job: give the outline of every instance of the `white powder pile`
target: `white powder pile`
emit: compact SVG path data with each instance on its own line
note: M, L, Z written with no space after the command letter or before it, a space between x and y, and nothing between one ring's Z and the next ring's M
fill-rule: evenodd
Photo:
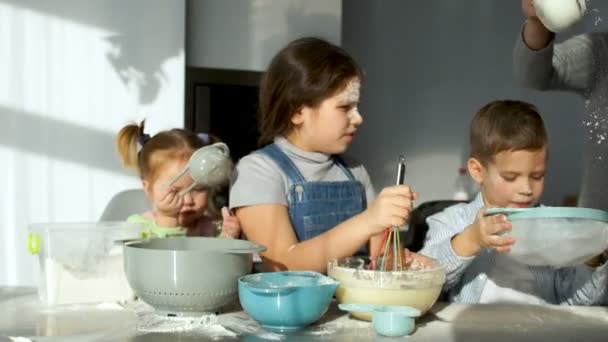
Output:
M50 305L120 301L133 298L133 293L126 279L124 271L122 251L121 247L116 247L106 256L102 258L96 258L94 262L89 262L83 270L72 267L52 257L47 257L44 261L44 282L46 297L41 299Z
M281 341L287 339L287 335L278 334L276 333L263 331L255 335L256 338L264 340L279 341Z
M195 332L212 338L225 337L236 337L237 335L233 332L228 330L218 323L217 315L213 314L208 314L197 317L171 317L161 316L154 313L146 313L138 315L137 330L141 332Z
M193 317L171 317L157 314L151 306L141 301L132 301L123 304L123 308L135 311L137 315L137 331L141 333L169 333L173 332L188 333L189 335L202 336L215 340L220 340L231 337L238 337L237 333L224 327L219 321L218 316L211 313Z

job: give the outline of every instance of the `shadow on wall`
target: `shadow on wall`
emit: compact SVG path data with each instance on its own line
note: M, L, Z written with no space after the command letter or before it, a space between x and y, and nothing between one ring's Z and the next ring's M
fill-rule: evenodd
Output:
M0 105L0 122L4 123L0 127L0 145L5 146L55 159L67 161L86 166L119 174L132 175L134 174L121 166L114 147L114 134L52 119L42 117L34 113L16 110ZM60 131L61 137L57 137Z
M177 34L183 32L183 27L168 27L164 30L158 29L152 36L146 29L164 22L163 17L175 15L169 12L182 11L183 7L178 6L172 1L155 1L151 2L147 0L129 1L116 0L98 1L58 0L21 0L17 2L13 0L0 0L0 3L6 3L17 8L22 8L74 22L83 25L101 29L113 33L107 36L106 40L111 46L111 50L107 53L106 57L126 87L136 87L139 91L139 104L148 104L154 102L158 96L163 81L167 82L167 78L161 70L164 62L183 53L183 40L175 39ZM153 7L146 11L142 11L146 6Z
M182 49L178 46L175 46L175 52L169 55L160 53L158 54L146 54L145 59L138 55L142 48L139 46L136 47L128 43L139 36L132 36L121 35L117 36L111 36L106 39L112 46L112 50L107 53L107 58L122 81L125 86L134 85L139 89L139 104L148 104L154 102L160 91L162 81L168 81L167 77L163 72L161 68L163 62L178 55ZM148 48L143 48L143 50L150 51ZM161 50L156 50L156 52L161 52Z

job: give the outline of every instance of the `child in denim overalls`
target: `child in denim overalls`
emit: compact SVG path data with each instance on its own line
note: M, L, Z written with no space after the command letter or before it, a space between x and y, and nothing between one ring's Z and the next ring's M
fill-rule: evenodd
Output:
M366 170L361 164L339 156L349 147L362 120L358 110L361 70L354 60L342 49L320 39L304 38L292 42L275 56L263 78L260 88L260 115L259 120L260 142L264 147L241 159L236 168L230 195L230 207L235 210L244 234L248 239L266 246L267 250L262 256L266 270L309 270L325 272L329 260L365 252L378 243L380 233L389 226L401 226L405 224L416 195L407 185L395 186L384 189L375 200L374 190Z

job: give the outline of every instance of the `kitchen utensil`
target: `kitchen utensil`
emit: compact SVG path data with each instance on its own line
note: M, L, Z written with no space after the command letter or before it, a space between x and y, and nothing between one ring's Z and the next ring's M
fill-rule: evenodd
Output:
M318 320L327 310L338 285L336 281L319 273L313 272L286 271L286 272L259 273L244 276L239 279L239 297L242 307L251 317L262 325L265 329L275 331L293 331L298 330Z
M415 325L415 317L420 316L420 311L410 307L400 306L386 306L382 308L374 310L372 314L372 325L377 333L384 336L395 337L409 335L414 331Z
M172 237L168 238L128 242L124 246L124 256L125 270L129 284L137 296L156 309L156 312L162 315L195 316L207 312L213 312L236 299L238 294L237 283L238 278L250 272L252 268L252 254L264 251L265 247L243 240L224 239L200 237Z
M403 269L403 259L400 238L400 232L399 227L394 226L386 229L383 236L382 241L376 254L375 257L370 264L370 268L378 270L394 270L399 271ZM406 169L405 166L405 157L401 155L398 162L397 171L396 185L400 185L404 184L405 174Z
M201 148L194 152L189 161L182 171L171 180L166 186L170 186L188 172L189 172L193 182L189 187L180 191L179 195L182 195L190 191L197 186L202 186L207 188L220 186L226 183L229 179L232 169L232 163L230 159L230 154L228 146L226 144L219 142Z
M486 211L486 215L503 214L511 221L512 229L508 234L514 237L516 241L510 252L505 255L519 262L533 266L551 266L558 267L578 265L608 249L608 211L586 208L560 207L537 207L535 208L491 208Z
M350 304L340 304L339 309L352 312L364 312L372 314L372 325L377 333L384 336L394 337L408 335L413 332L415 325L415 318L421 315L420 310L409 306L391 305Z
M533 3L537 16L546 28L553 32L559 32L566 29L581 19L584 15L586 11L586 0L534 0Z

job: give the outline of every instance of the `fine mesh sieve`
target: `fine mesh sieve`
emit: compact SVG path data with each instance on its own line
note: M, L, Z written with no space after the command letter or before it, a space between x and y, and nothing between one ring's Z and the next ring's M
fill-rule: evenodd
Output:
M486 210L486 215L503 214L511 221L512 229L509 234L514 237L516 241L507 256L519 262L533 266L550 266L559 267L579 265L608 249L608 212L601 210L586 208L558 207L537 207L535 208L494 208Z

